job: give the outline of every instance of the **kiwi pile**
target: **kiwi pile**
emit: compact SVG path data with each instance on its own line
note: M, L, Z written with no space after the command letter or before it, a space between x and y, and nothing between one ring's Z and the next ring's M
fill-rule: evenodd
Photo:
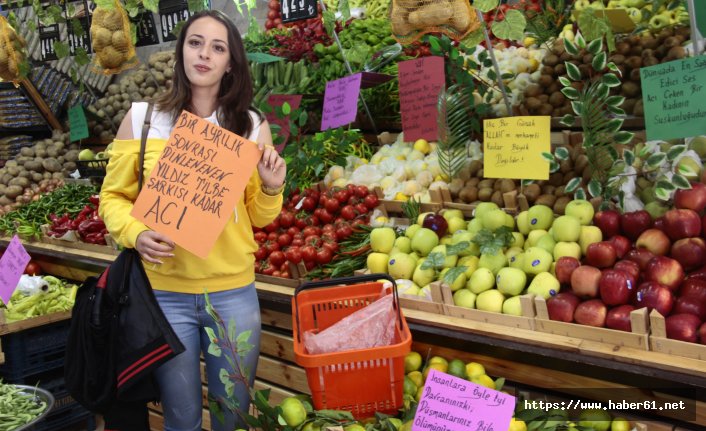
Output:
M97 56L97 61L100 66L107 71L116 71L134 55L134 50L130 35L129 25L125 25L127 21L123 15L126 11L117 7L110 9L98 7L94 12L90 30L92 43L92 47Z
M613 94L619 94L627 98L622 106L627 114L640 117L644 115L642 100L640 78L640 68L684 58L686 54L683 44L690 38L690 31L688 27L662 29L657 35L632 35L616 41L616 50L609 55L609 60L615 63L622 74L622 86L612 89ZM559 117L573 113L570 102L561 92L562 87L558 78L567 76L565 62L568 61L578 66L585 79L592 71L591 63L594 57L585 50L575 57L564 50L563 41L558 40L550 53L545 56L542 63L541 74L537 83L529 85L525 91L525 103L520 108L520 115L544 115ZM580 90L583 82L574 82L574 87Z
M6 81L12 81L19 78L19 66L25 60L24 49L26 44L23 38L19 36L11 26L3 19L0 25L0 78Z
M107 89L106 94L86 109L97 118L89 121L88 126L93 132L92 136L99 137L104 143L113 139L113 131L119 126L130 107L132 102L144 101L153 97L171 85L171 79L173 74L174 54L173 50L154 53L150 57L147 65L142 65L121 75L122 79L117 83L110 84Z

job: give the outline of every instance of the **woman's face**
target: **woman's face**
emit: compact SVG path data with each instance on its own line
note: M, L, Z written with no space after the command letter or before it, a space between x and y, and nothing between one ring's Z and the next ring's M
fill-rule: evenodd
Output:
M227 28L219 21L210 17L202 17L193 22L188 28L183 48L183 57L185 73L192 86L201 87L218 87L224 74L230 72L230 55Z

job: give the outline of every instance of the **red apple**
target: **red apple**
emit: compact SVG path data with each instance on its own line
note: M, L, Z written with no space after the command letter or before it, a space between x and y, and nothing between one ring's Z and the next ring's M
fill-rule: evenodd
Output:
M601 230L604 239L609 239L620 232L620 213L614 210L598 211L594 216L593 223L596 226Z
M599 288L599 281L602 275L601 270L595 267L587 265L582 265L575 269L571 275L571 286L572 292L581 298L593 298L597 297Z
M574 319L577 323L590 326L601 327L605 326L607 311L606 305L600 299L593 299L580 303L576 308L574 315Z
M653 222L653 226L652 227L666 233L665 230L665 221L664 216L656 218Z
M701 221L702 225L702 235L705 236L706 236L706 215L704 215ZM706 171L705 169L704 171Z
M691 314L696 316L702 321L706 321L706 302L695 296L688 296L686 297L679 297L676 299L673 311L674 314Z
M693 278L690 276L681 284L679 292L679 297L694 297L703 302L706 302L706 280L697 278Z
M622 259L632 247L632 243L627 237L620 235L615 235L609 240L613 245L616 251L616 255L618 259Z
M706 345L706 322L700 326L698 330L699 340L700 343Z
M448 223L446 219L442 215L436 214L427 214L423 221L423 227L430 229L436 233L439 238L445 236L448 229Z
M706 207L706 185L698 182L691 182L692 188L688 190L678 189L674 195L674 206L679 209L688 209L701 213Z
M663 316L668 316L673 307L674 299L672 292L666 287L656 282L650 281L641 284L638 288L633 305L637 308L647 307L649 312L655 309Z
M664 256L656 256L648 262L644 272L644 277L645 281L654 281L659 283L670 289L672 291L676 291L679 286L683 281L685 276L683 268L679 262L671 258Z
M706 280L706 266L704 266L700 268L692 271L688 273L687 279L695 279Z
M611 267L615 264L617 256L616 249L610 241L603 241L591 244L588 246L585 259L587 264L599 268L606 268Z
M580 302L579 298L571 292L562 292L552 297L547 300L547 306L549 317L552 320L567 322L573 322L574 311Z
M634 306L627 304L610 309L607 313L606 320L606 327L613 329L631 332L631 326L630 313L635 309Z
M557 280L562 284L569 284L571 281L571 275L575 269L581 265L578 259L570 256L562 256L556 261L555 268L555 272Z
M599 283L600 297L606 305L620 305L627 304L631 298L632 292L636 287L633 282L626 273L611 269L603 270Z
M654 254L662 256L667 254L669 251L671 246L671 242L668 236L660 230L653 228L651 228L644 231L638 238L635 244L636 248L643 248L648 250Z
M686 271L692 270L702 266L706 263L706 241L699 237L695 237L691 238L684 238L676 241L671 248L670 256L679 262Z
M665 221L665 231L673 241L684 238L695 237L699 235L702 229L702 225L700 217L695 211L688 209L674 209L669 211L664 215Z
M647 263L656 256L653 253L646 249L634 249L630 250L626 256L626 259L637 263L640 269L640 270L644 271L647 267Z
M621 260L614 265L613 269L624 272L629 275L632 282L637 283L640 277L640 269L639 265L635 262L628 260Z
M620 225L622 233L631 240L634 241L638 238L641 233L651 227L652 223L652 219L649 213L643 210L625 213L620 216Z
M697 341L697 331L701 323L698 317L691 314L677 314L670 316L665 319L667 338L696 343Z

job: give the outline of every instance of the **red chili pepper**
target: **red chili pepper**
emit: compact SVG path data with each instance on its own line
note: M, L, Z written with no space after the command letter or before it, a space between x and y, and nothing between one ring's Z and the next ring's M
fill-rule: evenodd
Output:
M96 194L89 197L89 202L96 206L96 207L99 206L100 197Z

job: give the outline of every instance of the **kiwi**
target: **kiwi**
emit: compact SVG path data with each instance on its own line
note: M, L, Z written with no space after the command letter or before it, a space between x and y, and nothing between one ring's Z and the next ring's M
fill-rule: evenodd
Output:
M524 94L528 97L534 97L539 95L543 92L541 87L539 85L535 84L530 84L526 89Z
M471 176L473 176L481 169L482 169L483 165L482 161L478 160L473 160L469 165L469 171ZM473 185L477 184L477 180L476 183L472 184Z
M641 45L637 44L633 46L631 46L630 53L631 56L637 56L641 55L643 49Z
M560 92L554 92L550 95L549 102L550 104L555 107L559 107L563 106L566 99L566 97Z
M541 193L541 190L539 185L535 183L533 183L523 188L523 193L529 202L533 203Z
M588 157L584 154L580 154L576 159L574 165L574 170L577 174L581 174L585 168L588 164Z
M565 212L566 205L571 201L571 197L567 196L561 196L556 198L556 200L553 207L553 210L555 214L563 215Z
M467 186L460 190L459 197L464 203L470 203L475 202L478 198L478 188L474 186Z
M539 110L537 114L541 116L550 116L554 110L554 108L551 104L547 103L543 103Z
M653 66L661 63L660 62L660 61L656 59L658 58L652 57L648 57L643 60L643 66L646 67ZM678 47L676 48L680 48L682 47ZM667 57L668 59L670 58L668 57Z
M542 87L547 87L552 84L554 80L552 76L547 74L543 74L539 76L538 84Z
M591 65L589 64L579 64L579 69L583 78L589 77L593 73L593 69Z
M593 55L589 53L590 54L585 54L582 58L583 63L586 64L591 64L593 60Z
M639 95L640 93L640 87L639 85L635 83L630 81L627 81L623 83L622 88L622 94L626 96L627 97L635 97Z
M569 172L568 172L563 175L562 184L562 185L567 184L568 184L569 181L577 176L575 172L571 171Z
M615 48L617 53L626 56L630 51L630 44L624 41L620 41L622 42L617 43Z
M567 52L565 51L561 53L559 59L563 62L567 61L571 59L571 55Z
M686 39L691 37L691 31L689 27L679 27L675 29L674 30L674 34L681 37Z
M494 184L493 185L493 190L495 191L499 191L501 188L501 180L496 180Z
M560 168L559 169L560 172L565 174L572 171L573 167L571 161L567 159L568 160L564 160L559 163Z
M547 206L552 207L557 199L553 194L543 194L538 197L534 203L536 205L543 205Z
M668 51L668 49L666 46L662 45L658 45L655 49L655 53L658 58L664 58L666 55Z
M620 65L624 63L626 58L624 55L620 54L616 54L612 56L611 57L610 59L614 64L619 65Z
M632 112L634 116L644 116L644 108L642 99L638 99L635 104Z
M641 78L640 75L640 69L632 69L630 73L629 78L631 81L639 83Z
M497 206L503 208L504 204L503 196L501 191L497 190L492 194L491 198L491 202L494 202Z
M547 94L543 94L539 96L538 95L538 99L543 103L547 103L549 99L549 95Z
M565 186L563 185L558 187L554 190L554 195L558 198L566 195L565 188Z
M525 104L529 110L533 112L537 110L542 106L542 102L538 99L534 97L530 97L525 100Z
M566 74L566 67L563 63L555 66L554 69L556 76L562 76Z
M641 39L642 46L646 49L651 49L649 50L655 49L658 45L659 47L659 41L655 38L651 36L646 36Z
M671 48L670 48L667 54L666 60L672 60L681 59L685 57L686 53L685 49L681 46L675 46Z
M512 192L510 191L516 190L516 186L514 181L511 179L502 179L500 182L500 191L503 193Z
M643 58L652 57L655 55L655 51L651 49L646 49L642 51L641 55Z
M491 188L480 188L478 192L478 200L485 202L489 202L491 199L493 193L493 189Z
M468 180L465 185L467 187L476 187L479 183L481 178L475 177Z
M555 75L554 68L550 66L543 66L541 70L541 74L546 75L553 76Z
M560 87L558 82L554 81L551 85L547 87L546 92L547 94L551 95L560 91Z
M626 60L625 64L628 68L633 69L639 69L642 65L642 58L638 56L631 56Z
M494 179L484 179L479 182L478 187L480 189L488 188L493 189L494 184L496 180Z
M553 67L559 63L559 57L555 54L549 53L551 54L547 54L543 60L543 65Z
M550 175L549 179L547 182L548 185L555 186L559 186L563 184L563 174L560 172L555 172L551 174Z

